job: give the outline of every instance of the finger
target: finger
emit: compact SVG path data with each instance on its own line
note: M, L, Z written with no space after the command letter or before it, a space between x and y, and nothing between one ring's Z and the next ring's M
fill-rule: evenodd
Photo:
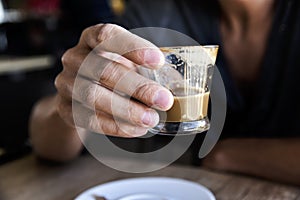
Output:
M86 57L89 55L90 52L91 51L86 49L75 47L66 51L63 55L61 59L64 69L64 71L70 74L71 75L76 76L79 69Z
M125 29L119 26L111 24L100 24L95 26L90 27L85 30L82 35L80 41L78 45L87 48L92 49L96 51L103 51L110 52L122 55L137 64L146 66L150 68L157 68L161 67L164 63L164 57L162 53L155 45L148 41L136 35L131 33Z
M100 133L113 136L124 137L136 137L141 136L147 133L147 129L141 127L137 127L120 121L116 121L110 116L104 113L100 112L95 113L95 112L85 107L81 104L76 102L73 105L75 112L73 112L72 106L72 102L58 96L57 97L58 105L57 109L60 116L66 123L72 126L78 126L94 132Z
M162 110L166 110L170 109L173 104L174 99L172 93L167 89L156 82L148 79L132 70L130 70L119 63L113 62L107 60L105 65L103 59L103 63L106 67L103 69L98 68L99 71L94 71L93 75L99 77L94 77L94 80L99 81L100 84L111 89L112 90L121 92L126 94L151 107Z
M73 98L82 103L88 106L92 109L100 110L114 117L119 118L132 124L145 127L153 127L159 122L159 117L156 111L138 102L130 100L130 98L126 98L115 93L104 87L102 87L95 83L83 78L78 77L75 84L73 91Z
M97 47L101 42L109 39L114 37L114 36L124 32L127 32L127 30L120 26L112 24L96 24L98 25L91 26L87 28L82 32L78 45L86 48L90 48L90 50L91 50Z
M68 73L64 70L56 77L56 78L54 83L56 88L59 95L60 96L69 101L72 101L72 89L73 91L75 77L72 75Z
M74 87L74 78L69 76L65 73L61 73L57 78L55 83L56 83L58 92L62 97L70 101L74 99L82 103L87 106L91 109L95 109L106 113L115 117L120 118L132 124L145 127L153 127L159 122L159 117L156 111L140 103L121 96L111 91L104 87L102 87L95 83L82 77L78 76Z
M102 73L105 68L109 65L113 65L117 67L121 66L128 70L132 70L137 71L137 65L122 56L112 53L107 52L103 52L100 54L95 54L95 52L91 52L82 62L79 70L78 73L83 76L87 78L95 81L99 81Z
M104 86L112 90L124 93L138 100L151 107L162 110L168 110L173 104L173 97L170 91L158 84L158 83L148 79L135 72L134 70L130 70L130 67L125 67L124 65L99 56L94 54L90 54L85 60L80 69L79 72L80 75L100 83L100 85ZM61 84L67 84L62 81Z
M68 117L74 117L74 121L76 125L77 126L88 129L89 130L94 132L101 133L107 135L121 137L138 137L146 134L147 133L147 129L142 127L132 125L124 122L120 120L116 120L110 116L105 113L101 112L95 112L91 110L79 103L75 102L73 102L73 113L68 113L71 115Z
M76 77L78 70L88 78L90 78L94 80L98 80L99 78L99 73L101 73L101 70L106 63L107 65L108 60L112 60L121 64L131 70L133 70L137 71L137 65L124 57L117 54L107 52L103 52L96 54L92 51L93 52L76 47L74 47L65 52L63 56L62 57L62 61L64 68L64 72L73 77ZM104 58L105 62L103 60Z
M137 64L126 58L125 57L115 53L107 52L97 52L96 56L93 52L92 56L93 54L95 58L100 61L100 57L105 58L114 62L121 64L131 70L137 71L137 70L139 66ZM98 66L99 68L99 65Z

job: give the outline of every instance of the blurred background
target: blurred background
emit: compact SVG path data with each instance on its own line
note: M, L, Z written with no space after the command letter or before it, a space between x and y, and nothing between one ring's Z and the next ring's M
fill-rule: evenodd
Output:
M116 16L122 14L126 4L125 0L16 0L0 0L0 92L1 96L0 105L1 114L0 145L0 164L12 160L28 153L31 151L30 145L28 139L28 122L31 109L35 102L42 97L54 93L55 89L53 83L55 77L62 67L60 61L61 56L65 50L75 45L78 40L83 29L89 26L102 22L112 22Z

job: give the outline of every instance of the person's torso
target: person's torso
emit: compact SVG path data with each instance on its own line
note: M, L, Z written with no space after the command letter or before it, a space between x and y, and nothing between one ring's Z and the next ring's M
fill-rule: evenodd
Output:
M299 37L300 39L300 5L298 1L294 0L279 0L277 5L271 30L267 43L264 57L261 63L261 72L255 83L251 86L251 91L241 92L236 85L230 72L229 67L222 48L222 42L219 29L219 11L218 4L214 2L174 0L159 1L157 0L148 1L144 0L140 1L129 1L128 10L123 17L122 23L128 28L145 27L162 27L172 29L186 34L194 39L202 45L209 44L220 44L220 49L217 61L217 66L221 73L226 89L228 104L228 109L225 127L223 136L234 136L259 137L300 135L300 129L297 125L300 115L300 107L298 103L300 99L300 89L297 88L297 81L300 70L300 65L297 53L297 48L300 44ZM249 103L249 96L251 96L251 103ZM257 50L253 49L251 51L255 52Z

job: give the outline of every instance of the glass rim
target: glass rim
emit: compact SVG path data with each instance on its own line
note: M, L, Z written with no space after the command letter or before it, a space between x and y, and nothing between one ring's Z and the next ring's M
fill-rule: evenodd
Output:
M204 48L217 48L221 47L218 45L210 44L208 45L194 45L180 46L168 46L158 47L159 49L168 48L190 48L188 47L193 48L201 47Z

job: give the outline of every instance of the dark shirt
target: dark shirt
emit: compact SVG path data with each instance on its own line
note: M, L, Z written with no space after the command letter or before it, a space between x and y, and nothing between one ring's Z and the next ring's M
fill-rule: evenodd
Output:
M225 137L280 137L300 135L300 127L298 124L300 120L300 90L297 85L299 79L300 69L300 63L297 49L300 45L300 2L296 0L277 0L274 18L272 28L267 43L266 52L262 63L260 76L257 81L253 84L250 91L240 91L229 73L227 61L223 54L222 45L219 28L220 8L217 1L185 0L166 0L162 1L156 0L132 0L128 2L127 11L122 18L120 23L127 28L148 27L163 27L179 31L191 37L197 41L202 45L209 44L220 44L220 49L217 61L217 66L220 71L225 85L227 96L227 104L228 104L226 121L222 136ZM251 95L251 101L248 101Z

